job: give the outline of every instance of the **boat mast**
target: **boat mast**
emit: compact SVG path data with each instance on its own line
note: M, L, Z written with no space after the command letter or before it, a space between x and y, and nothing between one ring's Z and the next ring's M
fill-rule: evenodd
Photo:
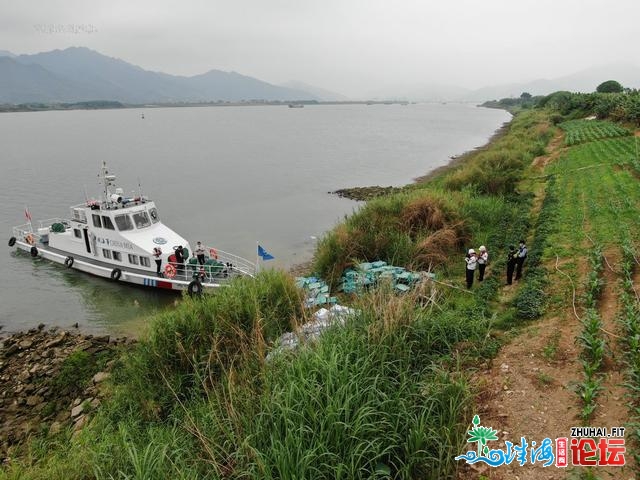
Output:
M108 187L113 185L116 178L116 175L110 175L107 170L106 161L103 161L101 171L100 178L103 185L103 192L104 196L103 199L103 203L108 207L111 201L113 201L111 197L111 193Z

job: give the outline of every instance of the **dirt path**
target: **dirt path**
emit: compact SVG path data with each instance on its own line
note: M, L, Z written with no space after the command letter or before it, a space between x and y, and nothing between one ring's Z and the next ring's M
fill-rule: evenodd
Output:
M480 425L497 429L499 441L490 442L490 448L506 449L505 440L519 446L523 436L531 448L533 440L539 445L547 437L553 442L559 437L570 437L572 427L583 425L580 415L582 406L576 387L585 379L580 358L581 347L575 341L583 329L577 316L570 295L561 310L549 311L542 320L527 325L503 348L487 370L478 374L476 380L481 393L476 403L476 410L481 420ZM598 405L588 424L598 427L625 426L628 416L624 395L621 356L618 344L620 333L617 324L619 277L615 270L620 253L608 250L605 255L613 270L606 265L603 274L605 285L598 306L609 351L605 362L603 388L597 399ZM543 468L540 463L519 466L515 460L511 465L492 468L481 463L460 468L459 478L500 480L515 479L524 480L580 478L587 471L582 467L571 467L560 469L554 466ZM593 472L600 478L633 479L632 454L626 453L627 467L606 467ZM550 145L551 155L534 159L534 166L541 170L560 155L563 143L562 136L554 138ZM554 265L546 265L553 286L567 291L571 289L569 281L556 270ZM563 269L562 263L574 263L579 277L583 283L589 268L586 258L563 259L558 268ZM502 295L507 302L515 292L515 287L505 287ZM541 202L543 193L539 188L534 201L534 214ZM583 315L578 306L577 315ZM575 285L579 291L583 285Z

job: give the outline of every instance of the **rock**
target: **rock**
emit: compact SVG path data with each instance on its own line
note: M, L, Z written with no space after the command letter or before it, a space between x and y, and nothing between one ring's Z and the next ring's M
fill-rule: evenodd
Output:
M9 449L26 441L29 435L39 435L48 425L50 434L55 434L74 424L78 431L89 422L88 412L100 406L98 386L109 376L109 371L113 366L116 343L107 335L93 337L54 329L46 331L42 324L28 332L12 334L0 340L0 463L8 458ZM106 352L107 367L99 373L92 372L94 383L85 388L74 385L56 385L55 380L69 355L80 350Z
M18 345L14 344L11 344L4 352L4 357L7 358L13 355L19 351L19 349Z
M74 418L74 419L82 414L84 410L84 403L82 403L72 408L71 413L71 417Z
M32 407L37 405L43 401L42 397L36 396L29 396L26 401L27 406L31 406Z
M88 416L86 415L82 415L75 420L74 425L74 431L78 431L82 429L88 422Z
M110 377L110 373L106 372L98 372L93 376L92 380L94 384L102 383L105 380Z
M64 341L65 337L65 335L61 335L46 343L44 347L46 348L44 349L49 349L57 346Z

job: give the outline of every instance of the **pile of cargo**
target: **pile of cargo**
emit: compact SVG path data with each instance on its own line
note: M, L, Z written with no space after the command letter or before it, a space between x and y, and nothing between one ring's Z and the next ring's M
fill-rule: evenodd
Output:
M304 324L295 332L288 332L279 337L273 348L266 357L267 361L284 351L294 350L302 343L317 340L325 330L335 325L343 326L347 318L357 313L354 309L336 304L332 306L328 309L322 308L315 312L312 320Z
M358 294L369 288L373 287L384 281L390 282L393 289L400 293L406 292L425 278L433 278L436 276L431 273L421 273L409 271L402 267L390 265L383 261L378 261L374 262L367 262L358 264L356 268L346 270L342 276L338 291L348 294L354 293Z
M316 277L313 276L309 277L296 277L296 286L305 292L305 306L310 308L316 306L331 304L337 304L337 298L330 296L329 287L324 281Z

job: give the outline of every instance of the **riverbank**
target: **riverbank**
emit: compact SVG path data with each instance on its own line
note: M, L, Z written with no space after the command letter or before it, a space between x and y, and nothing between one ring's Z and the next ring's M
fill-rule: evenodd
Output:
M341 327L328 330L319 341L266 361L277 339L305 322L309 315L291 276L264 270L255 281L241 281L216 295L182 302L175 310L156 316L149 333L130 349L111 379L115 394L98 409L94 418L66 448L51 450L40 464L31 467L35 475L77 478L87 471L101 472L100 479L115 473L132 476L141 466L138 459L153 456L154 463L142 467L149 478L197 477L290 478L371 478L376 476L399 478L451 478L457 468L454 456L465 450L465 436L473 410L469 373L488 364L501 344L495 328L507 328L519 318L515 304L500 302L500 279L503 265L499 249L528 233L530 196L517 194L518 183L549 135L545 114L535 114L514 120L510 133L519 135L520 141L497 142L493 156L480 152L444 178L422 184L399 195L378 198L367 203L319 242L314 268L337 293L343 271L365 261L379 260L436 273L437 289L429 296L410 291L400 295L387 288L363 288L360 295L338 293L340 300L358 312ZM465 290L461 252L480 243L490 246L493 257L485 281ZM518 160L499 170L490 164L491 182L475 173L497 158ZM19 463L12 470L25 473Z
M510 122L505 122L489 139L485 144L477 147L462 154L450 157L450 161L446 164L434 169L422 176L415 178L413 182L403 187L381 186L350 187L328 192L343 198L346 198L357 201L367 201L378 197L395 194L412 188L417 184L426 183L451 171L462 166L473 157L479 153L489 150L498 140L508 133Z
M92 414L99 406L104 396L101 386L117 357L118 347L132 345L135 341L122 337L96 336L46 328L41 324L38 328L5 336L0 339L0 465L11 461L8 457L10 450L35 435L47 432L50 436L65 431L77 432L90 421Z

